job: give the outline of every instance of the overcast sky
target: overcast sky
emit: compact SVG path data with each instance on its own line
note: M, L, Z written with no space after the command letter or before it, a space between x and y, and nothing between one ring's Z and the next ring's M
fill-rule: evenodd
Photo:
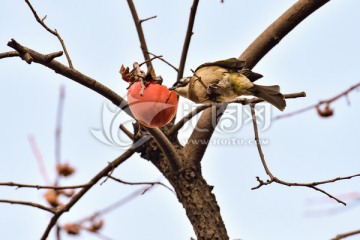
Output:
M45 162L48 175L54 179L54 140L56 109L60 86L64 84L66 91L65 106L63 118L62 159L77 167L76 174L62 184L83 184L123 152L122 148L106 145L92 135L91 129L98 129L113 115L103 110L108 101L96 93L37 64L28 65L18 58L0 60L1 95L0 182L10 181L33 184L45 184L28 142L29 133L34 135ZM218 139L245 141L253 139L252 125L246 122L246 117L237 119L237 131L225 132L234 115L230 112L223 116L222 128L217 130L202 162L205 180L212 185L231 239L304 240L329 239L339 233L360 229L358 201L346 198L344 194L358 193L359 178L323 186L326 191L342 198L349 205L345 207L311 189L294 187L290 188L274 184L252 191L251 188L257 185L256 176L266 179L255 144L215 144ZM287 113L332 97L360 81L360 61L359 0L334 1L327 4L304 21L275 47L253 70L265 75L257 84L270 85L279 84L283 93L306 91L307 97L287 101ZM282 113L273 107L271 116L267 113L269 128L259 133L267 142L263 148L269 167L278 178L295 182L311 182L360 173L359 154L359 139L360 95L355 91L348 95L349 105L344 97L330 106L334 109L334 116L326 119L319 117L315 110L293 117L274 122L269 119ZM126 1L40 1L32 0L40 16L47 15L46 22L51 28L56 28L64 39L76 69L104 84L124 97L127 85L121 79L118 72L121 64L129 66L134 62L143 60L135 27ZM245 1L225 0L224 5L218 0L200 2L184 75L190 75L192 69L205 62L239 56L260 33L296 1L269 1L261 0ZM183 209L173 193L161 187L156 188L104 216L105 226L102 233L112 239L189 239L195 235ZM174 65L178 65L185 35L191 1L137 0L135 4L141 19L157 15L156 19L142 23L150 52L161 55ZM58 40L47 32L38 24L24 1L5 0L0 3L0 52L12 50L5 45L12 37L23 45L43 53L62 50ZM37 209L15 205L0 204L0 227L2 239L39 239L50 219L50 214ZM61 224L78 220L117 201L142 187L120 185L109 180L105 184L96 186L69 212L60 219ZM162 181L168 184L154 166L136 155L116 169L114 175L128 181ZM0 199L12 199L44 203L42 190L0 187ZM164 63L154 61L155 72L164 78L164 84L169 86L176 80L176 72ZM179 109L180 115L189 108L189 102L182 100ZM179 136L184 142L190 131L189 125ZM84 232L78 239L99 239ZM246 109L238 108L236 114L246 115ZM125 116L117 121L130 122ZM64 234L63 239L75 239ZM53 231L48 239L55 239ZM59 61L67 63L63 56Z

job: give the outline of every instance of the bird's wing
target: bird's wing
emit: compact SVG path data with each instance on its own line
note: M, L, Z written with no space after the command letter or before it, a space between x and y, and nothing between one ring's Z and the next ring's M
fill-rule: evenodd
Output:
M258 73L252 72L251 70L247 69L243 69L238 72L242 74L245 76L252 82L253 82L263 77L264 76Z
M242 69L245 65L245 61L242 61L236 58L230 58L228 59L222 60L214 62L211 62L205 63L197 67L197 68L195 71L199 70L201 68L211 66L217 66L222 67L228 69L232 71L238 71Z

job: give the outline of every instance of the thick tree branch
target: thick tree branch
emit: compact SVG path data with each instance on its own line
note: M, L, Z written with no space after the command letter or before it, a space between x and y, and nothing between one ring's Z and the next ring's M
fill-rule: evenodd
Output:
M68 211L91 189L101 178L106 177L109 173L110 172L121 164L129 158L135 153L135 148L131 147L129 149L116 159L109 164L102 170L91 179L85 187L81 189L78 193L74 195L68 203L64 206L57 210L55 214L50 221L42 237L40 238L43 240L47 239L48 236L51 230L55 225L62 214Z
M50 212L54 214L56 213L56 211L55 209L46 207L40 204L35 203L31 202L22 201L8 200L0 199L0 203L4 203L15 204L29 206L37 208Z
M144 34L141 24L142 22L139 18L134 4L132 0L127 0L131 13L133 18L138 35L140 43L140 45L144 58L147 62L146 63L148 68L152 67L152 64L150 60L150 57Z
M64 41L59 34L56 29L53 30L48 27L45 23L44 21L46 17L46 16L42 19L41 20L33 6L31 4L29 0L25 0L32 12L34 16L37 21L42 26L50 33L57 37L60 42L62 47L64 51L70 68L74 68L69 54L65 45Z
M179 66L178 71L177 80L181 79L183 76L186 60L190 44L191 38L193 34L193 28L195 20L196 12L197 12L197 8L199 1L200 0L194 0L191 8L188 25L184 43L182 52Z
M239 59L247 62L246 66L250 69L254 67L258 63L274 46L303 20L316 10L330 0L320 0L316 1L310 0L300 0L291 7L262 33L244 52ZM212 109L206 109L202 114L193 133L190 138L188 144L190 149L195 149L194 156L197 156L197 161L201 161L202 157L206 150L207 144L195 146L190 146L200 141L198 140L206 140L210 139L216 126L211 120L218 116L212 116ZM199 132L195 129L208 129L208 132ZM218 111L215 113L219 116L223 115ZM220 111L225 111L226 107L225 105Z

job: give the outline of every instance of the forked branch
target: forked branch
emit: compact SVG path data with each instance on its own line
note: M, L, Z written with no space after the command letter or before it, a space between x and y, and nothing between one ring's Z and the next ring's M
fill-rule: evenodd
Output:
M266 173L269 177L269 180L265 181L262 180L258 177L256 178L259 183L259 185L251 189L254 190L266 185L268 185L274 182L275 182L282 185L289 186L293 186L306 187L311 188L324 194L333 199L339 203L345 205L347 204L336 197L321 189L316 186L320 185L338 181L349 179L360 176L360 174L357 174L345 177L340 177L328 180L316 182L308 183L297 183L287 182L280 179L274 176L267 165L261 146L259 139L258 129L257 125L256 116L254 108L254 105L250 105L253 124L254 130L255 140L256 144L262 164Z

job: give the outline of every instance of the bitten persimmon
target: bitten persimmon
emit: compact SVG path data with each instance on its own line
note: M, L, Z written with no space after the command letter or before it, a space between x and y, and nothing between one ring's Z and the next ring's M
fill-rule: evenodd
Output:
M143 92L141 96L142 86L140 82L134 82L128 90L127 96L130 109L135 118L142 124L148 127L152 128L165 126L167 124L173 119L176 113L177 109L178 101L177 94L173 91L170 90L165 86L152 82L148 83L146 87Z

